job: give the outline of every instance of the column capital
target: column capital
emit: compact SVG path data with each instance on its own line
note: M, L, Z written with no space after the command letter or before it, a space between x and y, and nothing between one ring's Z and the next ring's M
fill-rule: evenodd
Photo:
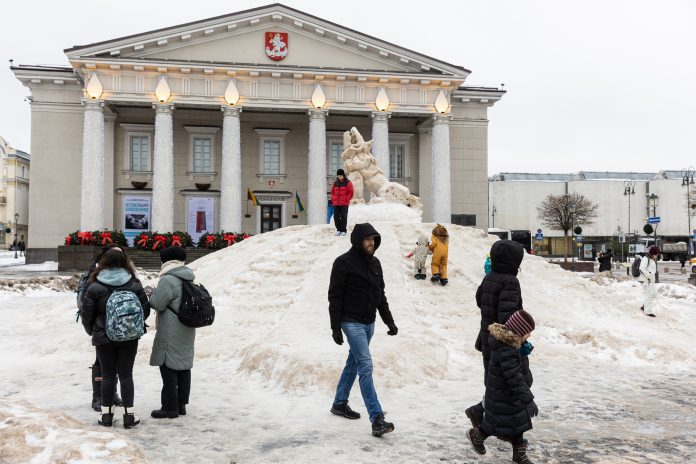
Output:
M98 111L103 112L104 104L105 104L104 100L96 99L82 98L82 104L86 110Z
M390 118L392 114L391 112L379 111L372 111L371 114L372 119L376 121L385 121L385 122Z
M310 120L313 119L318 119L325 120L327 116L329 111L328 110L312 108L308 110L309 117L310 115Z
M153 103L152 106L156 111L156 113L165 114L171 114L171 113L174 109L174 104L172 103Z
M222 113L223 112L224 116L235 116L239 117L239 116L242 111L242 107L238 106L222 105L221 108Z
M448 125L451 119L452 119L452 115L450 114L434 114L433 117L433 124L436 125L441 124Z

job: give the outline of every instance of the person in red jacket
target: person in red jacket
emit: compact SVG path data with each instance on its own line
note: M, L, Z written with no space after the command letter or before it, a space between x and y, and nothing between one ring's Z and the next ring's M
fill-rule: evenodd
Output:
M334 209L334 219L336 230L336 236L346 236L346 230L348 210L349 205L354 193L352 182L347 179L343 169L337 169L337 178L334 182L331 191L331 199Z

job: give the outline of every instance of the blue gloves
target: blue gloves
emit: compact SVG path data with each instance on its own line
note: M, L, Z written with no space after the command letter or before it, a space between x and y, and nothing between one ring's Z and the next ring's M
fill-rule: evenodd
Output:
M528 357L531 353L533 351L534 347L532 343L528 341L525 341L521 346L520 350L520 354L523 356Z

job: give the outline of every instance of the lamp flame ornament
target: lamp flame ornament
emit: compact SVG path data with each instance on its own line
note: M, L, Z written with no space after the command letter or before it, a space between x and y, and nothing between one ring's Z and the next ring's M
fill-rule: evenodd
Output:
M157 86L155 90L155 95L157 99L160 103L165 103L169 98L171 94L170 88L167 83L165 78L161 77L160 81Z
M376 106L379 111L384 112L388 109L389 105L390 104L389 99L384 89L385 88L380 88L375 102Z
M449 104L445 95L443 91L441 89L440 91L437 98L435 102L435 108L437 112L441 114L445 114L449 108Z
M320 85L317 85L312 95L311 99L313 107L317 109L321 109L326 103L326 98L324 93Z
M94 100L98 99L101 95L103 91L102 85L95 72L91 77L86 88L86 91L89 97Z
M225 92L224 97L229 106L233 106L237 104L240 98L239 92L235 84L234 80L230 80Z

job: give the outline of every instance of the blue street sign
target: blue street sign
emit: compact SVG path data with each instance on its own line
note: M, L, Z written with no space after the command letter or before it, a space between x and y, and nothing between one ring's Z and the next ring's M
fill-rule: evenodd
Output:
M543 233L537 233L535 236L535 240L538 241L542 241L543 239Z
M658 224L661 222L661 218L659 217L649 217L648 219L648 223L651 224Z
M576 237L576 241L578 241L578 242L582 241L582 235L577 235Z

